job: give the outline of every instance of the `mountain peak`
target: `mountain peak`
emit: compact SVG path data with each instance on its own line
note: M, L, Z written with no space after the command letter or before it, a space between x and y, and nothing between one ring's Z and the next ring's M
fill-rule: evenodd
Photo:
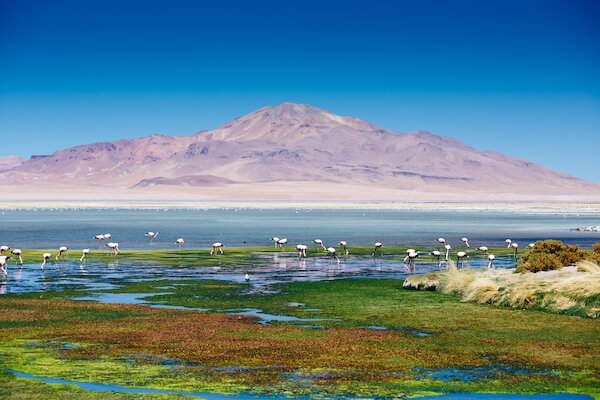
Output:
M284 102L277 105L264 107L253 113L246 115L249 117L256 116L273 120L289 120L303 122L308 122L312 120L316 120L320 122L327 122L331 121L343 124L350 118L337 115L334 114L309 104L299 103Z
M268 106L263 108L272 110L273 112L277 112L281 114L296 115L305 115L309 113L326 113L326 111L312 105L304 103L283 102L278 105L274 106Z
M262 139L271 141L286 140L297 138L304 138L308 136L317 136L328 133L337 128L349 128L355 130L377 130L378 128L364 121L351 117L340 116L308 104L284 102L278 105L263 107L253 112L237 118L219 127L213 131L213 137L222 140L242 141Z

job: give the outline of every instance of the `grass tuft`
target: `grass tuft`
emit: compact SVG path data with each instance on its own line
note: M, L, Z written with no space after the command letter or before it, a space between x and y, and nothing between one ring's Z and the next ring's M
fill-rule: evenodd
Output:
M447 271L434 274L439 283L438 290L443 293L460 296L461 301L470 302L484 303L515 308L531 308L551 312L594 318L600 317L600 266L590 261L581 260L574 266L551 271L515 273L511 270L499 269L469 269L459 270L451 263ZM424 275L411 278L411 286L420 287L421 283L431 280L431 276Z

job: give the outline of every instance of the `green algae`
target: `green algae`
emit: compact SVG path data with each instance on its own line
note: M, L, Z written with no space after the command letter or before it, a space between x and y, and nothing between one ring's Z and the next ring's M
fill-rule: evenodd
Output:
M172 390L221 393L230 394L249 391L249 387L224 380L211 379L210 374L204 374L197 376L184 370L175 369L168 365L157 365L150 360L142 357L127 359L117 359L106 357L83 359L72 358L68 356L69 349L64 349L64 343L55 341L13 340L0 344L0 369L5 370L9 369L39 376L73 380L77 381L119 385L129 387L140 387L165 390ZM91 344L75 344L75 346L88 346Z

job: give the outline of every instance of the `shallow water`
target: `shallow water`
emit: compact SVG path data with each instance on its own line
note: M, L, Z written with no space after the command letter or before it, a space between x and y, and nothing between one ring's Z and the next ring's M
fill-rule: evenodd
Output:
M237 309L227 310L227 314L234 315L251 316L259 319L261 324L267 324L271 322L307 322L326 321L331 319L321 318L301 318L293 316L281 315L277 315L265 313L258 309L248 308L243 309Z
M40 264L9 265L8 279L0 282L0 294L52 290L81 289L96 292L116 288L126 282L153 281L161 279L180 280L220 280L245 283L245 273L251 275L246 293L272 293L274 284L296 281L315 281L348 278L404 278L409 275L403 263L383 257L354 257L342 258L339 263L330 257L317 257L298 260L294 253L263 253L259 260L233 266L229 265L220 266L216 257L214 266L192 266L184 265L166 266L116 260L109 263L87 262L83 265L69 261L48 264L44 271L40 271ZM103 294L99 301L114 303L124 301L130 304L144 303L131 298L136 294L123 295ZM439 270L445 268L445 263L417 262L415 269L410 273L422 273ZM509 255L499 255L493 265L498 268L510 268L515 266L515 258ZM463 267L481 267L487 265L487 259L479 255L473 255L463 263Z
M237 394L227 395L202 392L192 392L146 388L126 387L119 385L105 384L90 382L84 382L62 379L44 377L13 370L4 370L20 378L37 380L45 383L56 384L74 385L84 390L102 392L160 394L176 394L182 396L203 398L209 400L227 400L231 399L246 400L266 400L289 399L289 397L261 396L257 396L248 394ZM561 393L553 394L500 394L484 393L480 394L470 393L459 393L439 396L430 396L418 398L422 400L482 400L486 399L495 400L584 400L593 399L589 396L576 394ZM361 397L353 396L326 396L322 398L335 399L351 398L358 399Z
M93 382L83 382L63 379L43 377L13 370L7 370L5 371L11 373L17 377L37 380L45 383L56 384L74 385L83 390L101 392L129 393L152 394L168 394L201 398L208 400L227 400L232 399L247 400L268 399L272 400L283 399L287 397L256 396L247 394L242 394L228 395L203 392L191 392L171 390L166 390L138 387L127 387L119 385L95 383Z
M424 368L420 367L412 369L417 373L417 379L424 379L428 378L447 382L452 381L470 382L475 381L479 381L492 378L501 375L554 375L553 370L534 370L503 364L491 364L475 367L447 368Z
M166 209L62 209L0 210L0 243L20 248L56 248L62 244L73 248L96 247L102 244L94 240L96 234L112 233L112 240L120 243L122 249L157 248L175 248L174 240L182 236L186 241L185 248L205 248L217 240L233 247L271 244L271 236L287 237L290 244L308 243L315 238L320 238L329 245L345 239L350 244L371 244L378 241L391 245L433 245L436 237L444 236L453 244L460 244L460 237L469 236L472 245L502 246L506 237L525 244L539 239L552 238L587 246L600 239L599 232L570 232L570 227L600 225L600 215L538 215L483 211L447 211L302 209ZM152 243L143 235L148 231L161 232Z
M493 400L592 400L592 397L587 395L566 393L546 394L507 394L485 393L458 393L454 394L450 394L439 396L434 396L420 397L419 400L484 400L488 399Z

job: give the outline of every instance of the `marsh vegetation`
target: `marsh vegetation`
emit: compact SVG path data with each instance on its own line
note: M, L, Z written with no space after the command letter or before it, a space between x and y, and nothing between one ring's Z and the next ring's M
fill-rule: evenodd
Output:
M160 269L162 279L150 274L144 279L131 279L125 276L111 278L110 287L90 289L84 285L72 285L59 290L30 291L5 295L0 300L0 367L44 377L174 391L319 397L354 396L368 398L468 392L528 393L569 392L600 396L598 324L595 319L461 301L455 291L405 291L402 279L369 278L333 279L269 284L269 290L253 291L253 282L234 282L195 276L169 278L171 272L198 268L239 269L241 274L249 265L266 263L265 253L295 260L296 255L267 247L247 249L225 249L225 256L209 256L205 250L156 250L123 252L116 261L134 271ZM72 386L29 383L7 372L0 374L0 394L6 397L49 398L108 398L106 394L82 391ZM144 297L139 305L70 300L124 294ZM95 269L115 262L115 256L93 251L89 258ZM384 259L401 264L406 247L384 247ZM371 260L372 246L349 248L361 260ZM321 250L310 249L308 256L312 263L326 257ZM77 262L79 254L66 252L62 272L70 262ZM135 398L176 398L176 394L163 395L135 394ZM42 250L23 250L24 256L41 257ZM327 259L326 267L336 271L345 267ZM261 319L261 315L287 316L292 318ZM47 271L59 274L60 265L51 265ZM470 269L450 270L454 274L470 273ZM134 398L126 393L111 398ZM435 258L423 257L435 266ZM299 268L295 263L280 268ZM501 270L515 277L511 270ZM499 255L509 251L497 249Z

